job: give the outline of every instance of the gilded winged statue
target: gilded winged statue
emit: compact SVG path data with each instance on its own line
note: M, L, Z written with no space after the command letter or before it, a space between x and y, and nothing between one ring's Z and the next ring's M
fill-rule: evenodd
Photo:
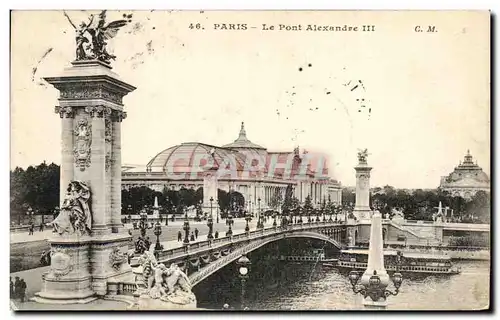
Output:
M98 60L109 64L111 60L115 60L117 57L109 53L106 48L108 40L116 36L120 28L121 28L131 22L132 14L123 14L123 19L113 21L106 24L106 10L104 10L97 16L97 20L94 14L91 14L89 18L89 22L82 22L79 27L75 25L66 12L63 13L73 27L76 33L75 37L76 41L76 61L89 60Z

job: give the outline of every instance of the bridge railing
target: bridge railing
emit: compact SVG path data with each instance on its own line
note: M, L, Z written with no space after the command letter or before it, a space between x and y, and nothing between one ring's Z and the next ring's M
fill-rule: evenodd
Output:
M290 224L284 228L280 227L271 227L250 231L247 233L242 233L236 234L231 237L227 236L215 239L202 241L176 248L164 250L160 253L158 258L162 261L178 257L189 254L194 254L201 251L205 251L210 248L214 249L225 246L231 243L259 238L264 235L273 234L285 233L291 230L303 230L314 229L318 227L335 226L340 226L343 224L328 222L329 221L321 222L315 222L299 224Z

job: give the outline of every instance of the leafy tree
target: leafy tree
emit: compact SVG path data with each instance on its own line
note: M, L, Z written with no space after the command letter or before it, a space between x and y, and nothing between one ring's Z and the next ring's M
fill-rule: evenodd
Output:
M279 207L281 202L282 202L282 194L279 188L277 188L271 198L269 202L269 206L274 210L278 210Z
M345 188L343 189L342 190L342 204L344 205L348 205L351 203L355 203L355 192L349 189Z
M311 197L308 195L305 200L303 208L304 215L309 217L310 216L313 214L314 209L312 205Z
M282 210L282 214L287 215L289 215L291 210L295 209L295 207L293 201L294 196L293 195L293 188L291 184L289 184L286 189L285 194L285 195L281 210ZM281 196L281 192L279 195Z
M37 166L30 166L25 170L18 167L10 172L11 187L10 192L11 219L20 223L24 220L26 211L30 206L35 214L52 214L55 207L59 205L59 177L60 171L59 166L53 163L48 165L44 162Z

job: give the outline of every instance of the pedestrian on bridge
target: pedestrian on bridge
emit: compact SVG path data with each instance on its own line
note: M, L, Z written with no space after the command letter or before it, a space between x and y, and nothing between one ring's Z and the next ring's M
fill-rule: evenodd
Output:
M199 231L196 227L194 233L195 231L195 237L197 240L199 232Z
M14 284L12 280L12 277L10 277L10 297L11 299L14 298Z
M190 241L194 242L195 241L195 237L194 233L191 233Z
M33 235L34 233L34 224L31 224L29 227L29 235Z
M39 228L40 233L41 231L42 233L44 229L44 225L42 221Z
M178 242L182 241L182 232L180 231L178 231L177 238Z
M214 237L217 239L219 237L219 233L216 229Z

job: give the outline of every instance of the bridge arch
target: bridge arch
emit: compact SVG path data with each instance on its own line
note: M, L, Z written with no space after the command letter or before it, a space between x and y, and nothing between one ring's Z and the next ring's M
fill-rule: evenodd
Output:
M196 272L190 275L189 278L193 287L200 283L214 273L236 260L241 256L256 250L270 243L289 238L305 238L321 240L328 242L337 248L342 250L343 246L338 241L326 235L317 232L305 231L299 231L297 232L293 232L286 234L280 234L253 241L237 248L226 256L222 257Z

